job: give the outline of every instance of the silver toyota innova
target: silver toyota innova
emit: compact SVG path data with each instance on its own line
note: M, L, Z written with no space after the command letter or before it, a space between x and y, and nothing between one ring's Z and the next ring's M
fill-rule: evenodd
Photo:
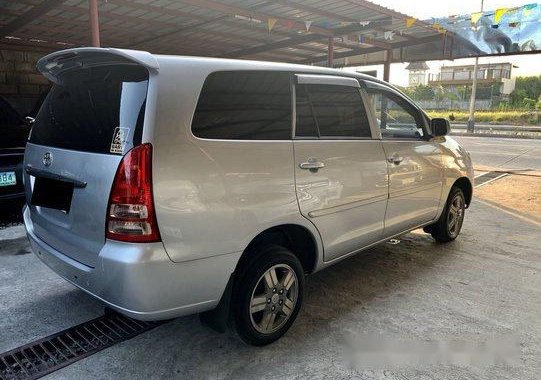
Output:
M221 331L230 326L247 344L264 345L276 340L290 328L302 306L305 276L387 239L421 227L439 242L449 242L457 237L472 196L473 171L469 154L447 134L450 126L445 119L431 119L395 87L371 77L325 68L264 62L158 55L146 52L115 49L80 48L51 53L38 62L38 70L54 84L38 114L29 139L24 160L26 200L24 219L31 246L38 257L59 275L122 314L142 320L159 320L200 312L204 322Z

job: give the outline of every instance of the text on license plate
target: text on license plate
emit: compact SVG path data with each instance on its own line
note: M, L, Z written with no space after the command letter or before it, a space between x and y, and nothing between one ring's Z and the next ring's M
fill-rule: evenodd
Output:
M16 176L14 171L9 171L11 172L0 172L0 186L4 186L15 185L16 183Z

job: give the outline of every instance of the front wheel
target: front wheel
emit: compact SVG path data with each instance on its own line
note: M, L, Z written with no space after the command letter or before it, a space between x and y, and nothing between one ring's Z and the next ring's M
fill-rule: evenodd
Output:
M446 205L439 219L435 224L425 227L425 231L429 232L436 241L441 242L449 242L457 238L461 230L465 212L465 204L466 204L464 195L461 189L457 187L453 187L450 192Z
M289 328L296 318L302 304L304 287L304 273L298 258L285 248L280 246L268 246L254 253L254 259L247 263L240 273L233 290L232 318L234 328L241 339L246 343L258 346L269 344L280 338Z

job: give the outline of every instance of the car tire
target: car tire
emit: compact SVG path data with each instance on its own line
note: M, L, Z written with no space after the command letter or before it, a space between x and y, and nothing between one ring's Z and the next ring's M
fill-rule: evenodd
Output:
M293 323L302 305L304 289L304 271L298 258L287 249L281 246L271 245L254 250L249 260L240 268L234 284L231 302L231 324L241 340L250 345L261 346L269 344L275 341L285 334Z
M448 197L445 207L439 219L435 224L425 227L424 231L431 234L434 239L438 242L444 243L452 241L456 239L460 233L465 213L465 198L463 192L459 187L453 186Z

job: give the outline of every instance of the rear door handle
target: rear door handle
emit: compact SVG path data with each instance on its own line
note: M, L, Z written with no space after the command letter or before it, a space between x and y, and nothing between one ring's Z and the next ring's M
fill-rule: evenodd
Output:
M302 169L313 171L316 171L326 166L325 165L324 163L314 158L309 158L306 162L300 163L299 166Z
M403 161L403 157L398 155L397 153L396 153L391 156L392 157L387 158L388 162L393 163L397 165L401 163Z
M41 177L70 183L74 185L74 187L80 188L84 188L87 186L87 182L81 181L73 178L58 174L53 173L43 170L35 168L30 165L26 165L25 169L26 173L35 177Z

